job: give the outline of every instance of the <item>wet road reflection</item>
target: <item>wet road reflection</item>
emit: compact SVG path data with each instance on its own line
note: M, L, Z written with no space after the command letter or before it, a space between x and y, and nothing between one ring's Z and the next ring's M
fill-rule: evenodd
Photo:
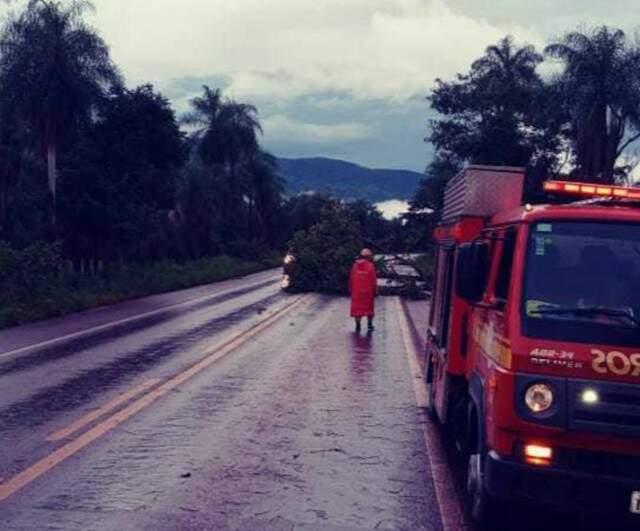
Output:
M358 383L363 383L367 381L368 377L373 369L373 356L372 351L374 340L374 334L370 332L363 335L354 331L351 336L351 367L352 381Z
M222 331L230 330L248 316L278 300L282 300L282 295L278 293L256 303L247 306L223 316L212 319L187 330L172 334L168 329L162 337L152 335L144 346L120 353L111 361L87 370L79 370L59 384L47 387L27 399L0 410L0 422L6 431L19 427L33 427L51 421L57 413L68 412L96 399L102 393L132 381L133 377L146 373L152 368L181 353ZM69 348L69 356L79 352Z
M55 528L68 530L157 529L356 529L441 530L417 409L393 300L381 302L377 330L371 335L353 335L346 300L312 295L300 307L164 397L0 505L3 529ZM9 432L31 442L4 454L1 476L56 447L43 443L45 435L61 425L55 415L78 404L97 406L113 395L100 395L105 387L123 390L144 378L172 373L195 359L189 333L198 339L219 333L215 320L237 330L262 318L257 305L273 307L286 302L263 292L260 299L229 307L228 320L212 316L200 319L192 332L151 334L147 344L122 342L130 348L76 373L55 372L51 381L0 412ZM92 387L100 400L90 401ZM64 418L75 421L79 411ZM34 431L31 440L25 434L32 427Z

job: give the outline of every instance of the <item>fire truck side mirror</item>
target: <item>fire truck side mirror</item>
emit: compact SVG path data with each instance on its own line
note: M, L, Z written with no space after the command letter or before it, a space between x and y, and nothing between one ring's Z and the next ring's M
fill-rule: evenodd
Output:
M460 245L458 248L455 283L457 295L468 302L472 303L476 303L482 300L487 285L489 269L489 248L487 242L474 242Z

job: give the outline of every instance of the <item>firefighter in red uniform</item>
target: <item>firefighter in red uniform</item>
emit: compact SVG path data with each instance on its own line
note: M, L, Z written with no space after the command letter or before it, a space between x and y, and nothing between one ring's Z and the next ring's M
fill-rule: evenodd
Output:
M373 331L373 318L375 314L374 305L374 300L377 294L377 277L374 265L372 261L373 257L372 251L368 249L363 249L359 257L354 264L351 271L349 285L349 290L351 297L351 317L355 318L356 326L356 331L360 333L362 317L367 317L368 321L368 330Z

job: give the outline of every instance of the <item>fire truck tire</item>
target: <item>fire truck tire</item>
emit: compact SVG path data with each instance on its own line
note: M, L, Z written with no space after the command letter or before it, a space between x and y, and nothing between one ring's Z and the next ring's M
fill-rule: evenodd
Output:
M481 454L477 453L469 456L467 477L466 502L468 514L481 530L493 531L497 513L495 500L487 493L484 483L484 478Z

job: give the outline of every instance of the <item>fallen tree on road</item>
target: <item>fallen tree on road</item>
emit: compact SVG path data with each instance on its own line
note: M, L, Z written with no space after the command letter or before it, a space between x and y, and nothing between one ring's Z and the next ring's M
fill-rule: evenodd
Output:
M433 276L433 259L431 254L417 255L408 255L394 254L392 255L384 255L376 259L379 281L379 294L384 295L397 295L414 299L423 299L428 298Z

